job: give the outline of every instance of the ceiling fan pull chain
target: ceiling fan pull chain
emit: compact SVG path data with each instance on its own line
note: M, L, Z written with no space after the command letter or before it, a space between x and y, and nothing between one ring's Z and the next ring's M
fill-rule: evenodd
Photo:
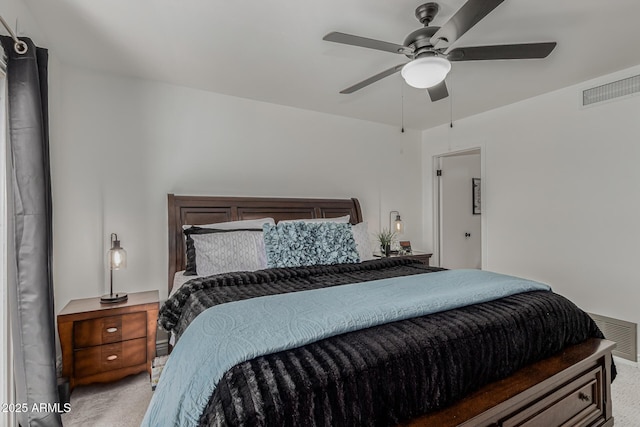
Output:
M453 92L452 88L453 86L451 80L453 79L450 79L448 83L449 83L449 88L450 112L450 128L453 128Z
M401 133L404 133L404 82L401 80L400 79L401 85Z

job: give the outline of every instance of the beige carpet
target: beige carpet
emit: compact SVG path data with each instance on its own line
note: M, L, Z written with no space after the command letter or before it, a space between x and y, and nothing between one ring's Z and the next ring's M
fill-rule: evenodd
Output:
M632 366L619 361L616 365L618 371L618 375L612 386L612 396L614 423L616 427L635 427L640 426L640 367Z
M110 384L94 384L86 386L79 386L74 389L71 395L71 409L69 413L63 414L62 419L64 427L139 427L141 423L153 393L151 389L149 373L141 373Z
M143 373L112 384L83 386L77 387L73 392L71 398L71 411L62 418L65 427L139 427L152 395L148 373ZM640 368L617 362L618 376L612 385L612 392L613 410L616 427L640 427Z

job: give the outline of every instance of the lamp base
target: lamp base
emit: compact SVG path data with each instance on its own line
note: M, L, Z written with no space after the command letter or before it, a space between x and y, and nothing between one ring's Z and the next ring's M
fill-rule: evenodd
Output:
M109 304L127 301L128 297L129 296L125 293L117 293L113 294L107 294L102 296L100 300L101 305L102 304Z

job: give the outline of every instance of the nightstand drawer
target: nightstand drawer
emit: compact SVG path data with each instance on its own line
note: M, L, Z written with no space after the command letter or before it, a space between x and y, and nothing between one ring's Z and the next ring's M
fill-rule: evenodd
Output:
M145 337L147 330L147 314L145 311L134 313L87 320L74 323L74 348L76 349L133 339Z
M77 377L82 377L145 363L147 360L147 346L146 337L117 343L91 347L75 351L74 362L74 375Z
M421 262L425 265L428 266L430 265L430 259L432 255L433 254L413 254L411 255L406 255L407 257L419 260Z

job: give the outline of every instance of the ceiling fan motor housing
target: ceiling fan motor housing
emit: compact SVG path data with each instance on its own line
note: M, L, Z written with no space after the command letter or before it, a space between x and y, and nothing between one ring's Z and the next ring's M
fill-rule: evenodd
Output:
M413 54L404 54L408 57L413 59L418 57L422 54L429 52L436 54L432 52L433 46L430 41L431 37L438 31L440 27L424 27L410 33L406 38L404 42L404 46L410 47L414 50Z
M429 24L437 14L439 10L439 5L434 2L430 2L418 6L415 11L415 15L419 22L424 25L424 27L414 31L407 36L404 41L404 46L413 48L414 52L411 54L405 53L406 56L412 59L424 56L423 54L428 53L431 55L436 55L432 50L433 46L430 42L431 37L436 33L439 27L428 27Z

